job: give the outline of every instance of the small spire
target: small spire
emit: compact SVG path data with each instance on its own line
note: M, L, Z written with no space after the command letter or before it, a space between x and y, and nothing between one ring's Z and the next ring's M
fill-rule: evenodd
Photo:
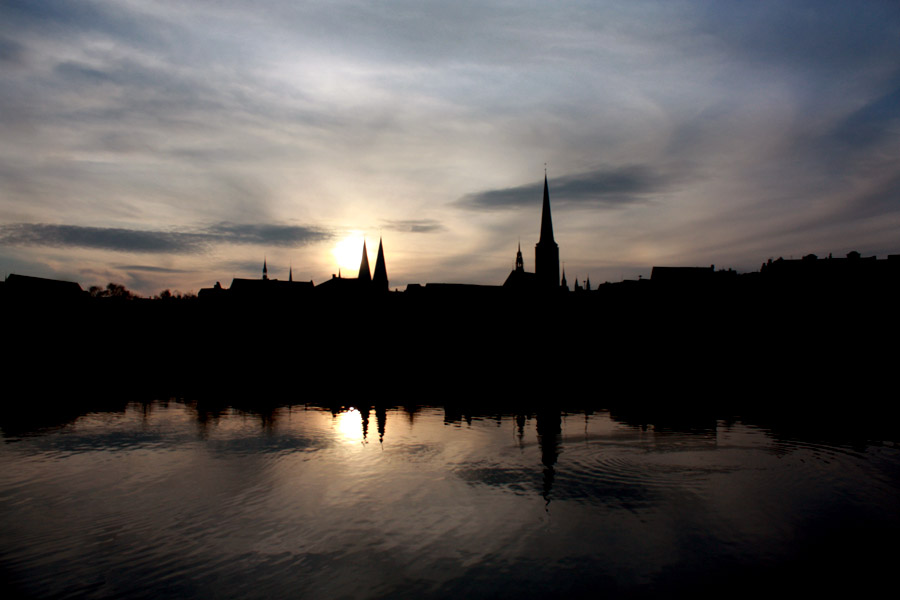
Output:
M289 282L291 282L293 281L292 276L292 263L289 268Z
M267 273L267 261L264 255L264 260L263 275L262 279L265 280L269 279L268 278Z

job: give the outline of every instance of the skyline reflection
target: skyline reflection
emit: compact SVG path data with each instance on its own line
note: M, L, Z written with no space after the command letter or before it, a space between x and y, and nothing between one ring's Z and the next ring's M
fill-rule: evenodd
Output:
M784 580L808 590L874 589L889 570L875 542L900 529L896 498L900 490L900 448L897 443L836 437L829 428L791 425L703 415L546 410L479 413L461 406L375 407L283 405L256 411L173 400L125 404L121 410L88 412L66 422L19 432L4 426L0 455L1 565L16 593L27 596L248 597L299 595L306 597L437 597L517 595L530 598L560 592L576 597L611 595L701 595L711 581L749 580L745 592L761 593ZM826 583L814 575L841 565L851 574Z

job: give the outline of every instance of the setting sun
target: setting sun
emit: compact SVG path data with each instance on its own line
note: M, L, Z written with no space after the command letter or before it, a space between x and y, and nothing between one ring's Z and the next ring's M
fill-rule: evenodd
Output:
M362 232L356 231L351 231L333 247L332 252L339 267L345 275L356 276L361 260L364 238Z

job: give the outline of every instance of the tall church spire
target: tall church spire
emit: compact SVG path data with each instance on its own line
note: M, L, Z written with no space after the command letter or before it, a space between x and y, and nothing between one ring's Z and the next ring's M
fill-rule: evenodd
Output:
M545 177L543 195L541 229L539 243L542 242L555 243L553 234L553 230L549 198L549 193L547 177L545 172Z
M539 287L546 289L556 289L560 286L559 269L559 249L554 239L550 206L547 176L545 171L540 239L535 248L535 274Z
M267 271L267 262L265 256L264 258L264 263L262 279L265 280L269 279L268 278Z
M375 268L373 278L373 282L375 290L380 291L388 291L389 288L384 256L382 239L380 238Z
M366 244L364 240L362 253L362 257L359 270L358 276L358 280L367 282L371 282L371 274L367 255Z

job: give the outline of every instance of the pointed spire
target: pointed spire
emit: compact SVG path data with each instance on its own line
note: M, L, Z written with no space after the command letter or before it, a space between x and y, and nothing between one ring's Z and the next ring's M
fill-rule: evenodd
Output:
M560 284L559 253L559 248L554 239L550 208L548 179L545 171L542 210L541 229L540 238L535 248L535 276L540 287L545 290L557 290Z
M371 282L371 274L367 254L366 246L366 242L364 241L360 266L358 276L358 280L367 282Z
M263 280L267 280L268 279L267 272L267 262L265 257L264 256L264 261L263 274L262 278Z
M521 272L524 271L524 262L521 250L521 243L519 242L516 258L515 265L515 271Z
M290 265L289 270L289 282L291 282L293 281L292 276L292 265Z
M550 208L548 182L546 173L545 171L545 176L542 207L542 211L541 230L539 242L545 242L554 243L552 220Z
M564 266L563 266L561 283L561 287L568 291L568 287L565 272Z
M384 256L382 239L380 238L373 278L372 280L376 290L381 291L388 291L389 288Z

